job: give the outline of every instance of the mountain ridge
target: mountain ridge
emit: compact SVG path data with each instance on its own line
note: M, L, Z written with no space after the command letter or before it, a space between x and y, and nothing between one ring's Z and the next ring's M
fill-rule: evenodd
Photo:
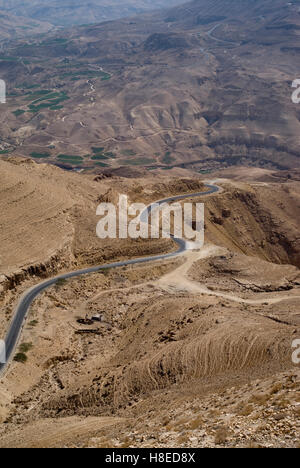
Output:
M286 4L283 0L256 2L245 1L242 6L238 1L198 0L171 9L121 20L57 31L36 39L11 43L7 55L19 58L14 62L0 61L0 71L10 84L13 93L3 114L4 128L2 150L20 151L27 156L34 154L48 155L47 160L57 163L66 156L83 169L100 168L116 169L121 166L173 167L178 166L205 171L233 165L251 165L286 170L299 166L299 108L292 101L292 84L298 73L296 57L299 43L300 16L298 2ZM32 84L41 94L47 89L52 97L49 101L29 90ZM92 155L92 148L102 148L102 154ZM221 5L225 19L220 19Z

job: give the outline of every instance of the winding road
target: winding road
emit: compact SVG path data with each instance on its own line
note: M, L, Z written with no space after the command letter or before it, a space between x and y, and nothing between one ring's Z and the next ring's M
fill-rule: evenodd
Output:
M177 251L166 254L154 256L144 257L107 264L79 270L60 275L42 282L26 291L21 298L19 302L5 339L6 353L6 363L0 364L0 375L3 374L12 358L20 337L32 304L35 299L44 291L55 284L60 280L64 280L85 275L103 270L115 268L130 265L140 264L177 257L188 250L188 245L185 240L172 237L179 247ZM219 187L211 183L204 185L208 190L204 192L173 196L156 202L150 205L141 213L140 218L142 222L147 222L153 207L167 203L171 203L180 200L206 196L220 191Z

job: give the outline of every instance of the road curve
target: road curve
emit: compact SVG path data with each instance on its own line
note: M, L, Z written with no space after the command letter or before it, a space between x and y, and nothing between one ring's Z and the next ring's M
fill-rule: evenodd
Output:
M6 364L0 364L0 375L4 372L11 360L21 334L22 330L27 318L31 305L36 298L40 294L48 288L54 285L60 280L73 278L107 269L115 268L130 265L146 263L158 260L163 260L175 257L185 252L187 249L186 243L184 239L172 238L179 246L177 251L167 254L139 258L112 263L79 270L60 275L42 282L26 291L22 296L17 306L16 310L5 339L6 353ZM217 192L221 189L219 187L212 184L204 184L208 191L170 197L156 202L155 203L160 205L173 202L180 200L209 195ZM141 215L141 221L145 222L151 212L153 204L150 204L147 208Z

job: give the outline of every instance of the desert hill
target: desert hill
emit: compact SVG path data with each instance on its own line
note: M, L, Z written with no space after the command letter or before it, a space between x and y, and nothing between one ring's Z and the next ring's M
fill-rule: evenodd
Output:
M6 51L6 60L0 58L0 74L9 84L8 101L1 114L1 151L19 152L37 159L43 158L56 164L88 170L126 166L157 168L184 167L198 171L205 171L237 165L250 165L263 168L288 170L299 166L299 107L292 102L292 83L298 76L297 60L300 20L297 3L278 0L272 2L199 0L163 11L121 20L65 30L24 41L10 43Z
M145 446L178 444L182 446L242 446L246 444L266 446L296 446L298 370L291 361L291 343L299 334L299 244L298 239L299 181L287 179L282 182L270 171L253 169L247 182L235 177L217 180L223 191L206 199L206 242L203 249L190 251L176 259L123 268L72 279L52 287L35 301L23 331L19 350L26 353L27 361L23 364L15 361L1 381L0 426L1 446L14 445L16 435L19 446ZM18 267L24 274L1 294L1 331L5 330L20 294L42 278L58 272L101 263L108 259L127 258L172 250L172 245L163 241L135 242L101 241L95 237L95 207L99 201L116 201L118 193L126 193L132 201L150 202L168 194L198 192L203 186L201 177L180 178L163 173L134 179L115 176L101 178L90 175L69 173L53 166L11 157L1 163L1 208L3 215L1 229L1 270L4 275ZM77 319L101 313L102 323L82 326ZM16 228L7 236L8 225ZM47 265L46 259L52 254L52 263ZM39 435L32 427L40 427Z

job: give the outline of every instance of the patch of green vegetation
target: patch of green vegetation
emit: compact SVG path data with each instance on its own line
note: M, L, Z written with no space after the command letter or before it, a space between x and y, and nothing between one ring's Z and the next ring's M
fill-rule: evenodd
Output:
M10 56L6 56L0 55L0 61L14 62L19 60L19 58L17 57Z
M91 159L94 160L106 160L110 158L103 154L96 154L98 155L93 155Z
M71 71L61 74L63 75L59 75L59 79L72 78L73 80L77 79L76 80L83 78L90 78L88 79L97 78L101 78L102 80L106 80L110 79L110 75L107 74L101 71L85 70L74 70L76 71Z
M50 153L39 153L34 152L30 153L30 156L36 159L42 159L50 157Z
M93 160L103 160L114 159L116 158L116 154L112 152L104 152L104 147L92 147L91 149L93 153L92 157L90 158Z
M32 104L36 104L43 101L52 99L60 97L61 93L57 92L51 92L47 94L46 94L32 102Z
M33 344L31 343L24 343L20 345L19 350L22 353L26 353L32 349L33 348Z
M96 162L95 165L102 167L108 167L108 164L101 162Z
M162 159L162 162L169 165L170 164L174 161L175 161L175 158L171 156L171 152L169 150L168 153L167 151Z
M24 114L26 111L22 109L18 109L12 113L17 117L18 117Z
M43 96L47 95L51 93L51 90L38 90L40 91L30 92L28 93L26 99L27 100L32 101L32 102L37 99Z
M83 157L76 155L59 154L56 158L62 161L72 162L79 163L83 162Z
M64 106L60 105L54 105L56 106L52 106L51 105L50 110L60 110L64 108Z
M56 285L58 287L65 286L67 284L67 280L63 278L61 278L57 280Z
M104 147L92 147L91 149L94 154L102 153L104 151Z
M14 150L0 150L0 155L8 154L12 152Z
M29 111L35 113L44 108L50 108L50 110L58 110L64 108L60 104L64 101L69 99L69 96L64 92L52 92L47 90L43 90L29 95L27 99L33 100L29 106Z
M38 320L33 320L30 322L29 323L28 325L31 327L34 327L38 325Z
M111 79L111 75L107 74L106 75L102 77L101 81L107 81Z
M20 345L18 353L15 355L14 360L15 361L23 364L27 362L28 358L26 354L27 353L33 348L33 347L32 343L24 343Z
M17 353L14 357L14 361L18 362L19 363L25 364L26 363L28 359L25 353Z
M49 104L48 103L44 103L37 106L31 105L29 107L29 112L33 113L37 113L39 111L44 108L48 108L49 106Z
M121 153L122 154L125 156L135 156L136 154L136 152L131 149L124 149L126 150L122 150Z

